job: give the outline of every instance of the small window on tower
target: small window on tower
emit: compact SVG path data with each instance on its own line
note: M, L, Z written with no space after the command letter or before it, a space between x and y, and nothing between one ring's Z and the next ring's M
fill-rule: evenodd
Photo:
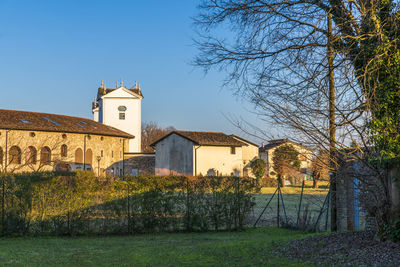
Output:
M125 113L121 113L123 112L119 113L119 119L121 120L125 120Z

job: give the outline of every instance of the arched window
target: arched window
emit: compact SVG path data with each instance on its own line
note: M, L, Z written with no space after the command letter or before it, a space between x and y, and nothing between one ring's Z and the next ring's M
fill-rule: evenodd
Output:
M87 149L85 155L85 164L89 164L92 165L93 158L93 154L91 149Z
M3 165L3 151L1 147L0 148L0 165Z
M49 147L46 146L41 149L41 153L40 158L41 164L50 164L51 160L51 151Z
M75 163L83 163L83 152L81 148L77 148L75 152Z
M61 147L61 157L67 157L67 145L63 144Z
M27 164L36 164L37 162L37 151L35 147L31 146L30 146L26 149L25 158Z
M21 164L21 149L17 146L12 146L9 151L9 163L12 164Z

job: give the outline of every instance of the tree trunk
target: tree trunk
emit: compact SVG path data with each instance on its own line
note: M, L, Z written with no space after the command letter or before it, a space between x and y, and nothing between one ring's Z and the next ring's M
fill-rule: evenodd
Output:
M319 180L315 179L313 179L313 188L319 188Z
M335 170L336 144L336 140L335 133L336 135L335 112L335 98L334 63L334 52L332 42L332 14L328 12L328 43L327 45L329 77L329 138L330 160L330 181L331 211L331 231L337 231L337 214L336 191L336 179Z

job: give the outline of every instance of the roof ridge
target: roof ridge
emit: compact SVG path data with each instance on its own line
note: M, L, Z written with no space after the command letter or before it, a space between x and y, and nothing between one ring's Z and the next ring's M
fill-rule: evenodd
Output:
M179 130L173 130L176 132L184 132L199 133L217 133L224 134L228 136L230 136L223 132L219 132L203 131L195 131Z

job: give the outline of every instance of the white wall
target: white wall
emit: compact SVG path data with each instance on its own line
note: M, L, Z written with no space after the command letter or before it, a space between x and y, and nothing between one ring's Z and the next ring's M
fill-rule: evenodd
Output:
M197 170L197 175L206 175L211 169L215 169L219 175L229 175L233 174L241 176L243 172L243 168L242 147L235 147L235 154L231 154L231 148L224 146L200 146L195 152L195 146L193 149L193 153L196 153L197 165L194 166ZM193 163L196 164L196 162Z
M103 96L99 104L99 121L105 124L116 128L135 136L135 138L129 141L129 147L128 152L140 152L141 150L141 97L133 95L122 88L120 88L108 94ZM121 111L117 110L119 106L124 106L127 108L125 112L125 120L119 120L119 114Z
M193 175L193 142L174 133L162 140L156 144L155 174L158 175L181 174L189 175Z
M270 176L271 176L271 172L276 172L273 168L273 160L274 151L279 147L283 145L292 145L299 153L299 160L301 155L304 155L306 160L301 162L300 168L311 168L312 151L309 150L305 148L304 147L291 142L288 142L275 147L268 150L264 152L260 153L260 158L264 159L269 167L268 171Z
M93 120L97 122L99 121L99 108L97 108L93 110Z

